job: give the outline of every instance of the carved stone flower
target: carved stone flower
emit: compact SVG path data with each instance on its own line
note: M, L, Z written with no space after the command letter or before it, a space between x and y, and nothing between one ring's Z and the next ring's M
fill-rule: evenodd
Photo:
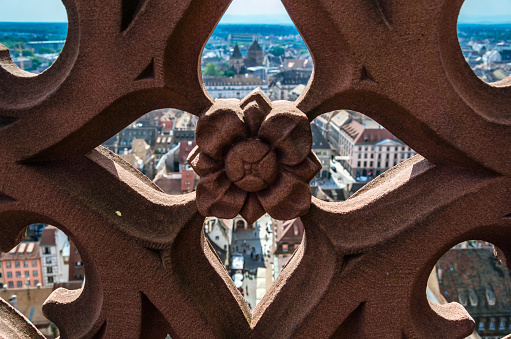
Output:
M197 145L188 157L188 162L201 177L197 187L197 204L201 215L225 218L233 218L239 213L250 223L254 222L266 212L274 218L284 220L295 218L306 213L310 207L311 195L309 182L321 169L320 162L311 149L312 141L310 126L307 116L295 107L293 103L282 101L272 103L261 90L256 90L241 101L235 100L217 100L210 110L201 117L197 125L196 136Z

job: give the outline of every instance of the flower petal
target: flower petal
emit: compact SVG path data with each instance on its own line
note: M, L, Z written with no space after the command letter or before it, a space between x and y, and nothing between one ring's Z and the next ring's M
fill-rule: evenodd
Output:
M200 213L205 216L214 216L220 218L233 218L238 215L245 201L247 193L235 186L227 177L224 171L222 170L212 174L202 177L197 186L197 206Z
M195 146L188 156L187 161L197 174L202 177L206 175L214 172L222 168L222 162L214 159L209 156L203 152L201 152L198 146Z
M277 177L280 170L280 166L279 165L277 155L273 149L266 154L260 162L258 168L258 172L260 176L265 182L269 184L273 184Z
M257 88L257 89L250 93L246 98L241 101L240 106L244 111L244 120L248 127L251 136L256 137L260 128L261 124L264 120L267 115L271 110L271 102L261 89Z
M247 128L242 119L242 112L238 105L238 101L234 100L217 100L210 110L203 116L199 120L197 124L196 135L196 141L202 152L217 160L222 160L226 149L230 146L237 140L241 138L246 138L248 134Z
M280 162L285 165L292 166L296 165L303 161L308 155L311 150L312 144L312 136L309 122L306 115L300 111L291 103L282 101L274 103L274 108L261 125L258 137L270 143L279 155Z
M280 220L289 220L303 215L307 213L310 207L311 199L311 191L309 185L285 172L283 172L277 180L275 184L266 190L256 193L259 200L266 211L268 213L274 218Z
M321 170L322 166L320 162L315 153L311 151L308 157L296 166L283 166L283 170L296 176L303 180L304 182L309 183Z
M244 205L239 214L247 221L247 223L251 224L258 220L261 216L265 214L265 211L258 199L255 193L249 193L246 200Z

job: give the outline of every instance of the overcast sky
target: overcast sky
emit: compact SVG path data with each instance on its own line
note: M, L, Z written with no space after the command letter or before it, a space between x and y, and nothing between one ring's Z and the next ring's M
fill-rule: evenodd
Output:
M67 22L65 10L60 0L0 0L0 21L23 22ZM488 21L506 21L511 23L511 0L466 0L460 17L460 21L471 22L476 22L481 20ZM285 16L286 12L282 4L279 0L234 0L226 14L230 21L243 20L243 17L240 19L232 19L235 17L244 16L252 16L261 18L262 13L286 22Z

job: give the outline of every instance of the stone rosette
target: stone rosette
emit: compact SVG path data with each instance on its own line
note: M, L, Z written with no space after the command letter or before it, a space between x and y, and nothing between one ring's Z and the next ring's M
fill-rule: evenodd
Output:
M255 90L243 100L216 100L214 104L199 120L196 131L196 146L189 155L188 162L201 178L196 189L198 210L205 216L215 216L221 218L233 218L240 213L250 223L254 222L266 212L275 219L286 220L295 218L308 213L311 201L311 193L309 182L321 170L321 164L312 150L312 138L309 121L306 115L295 107L293 103L285 101L271 102L261 90Z

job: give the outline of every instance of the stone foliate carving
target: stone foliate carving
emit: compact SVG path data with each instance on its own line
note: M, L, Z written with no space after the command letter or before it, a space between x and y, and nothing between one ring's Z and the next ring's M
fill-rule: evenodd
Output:
M292 219L305 214L309 210L311 198L309 182L321 170L321 164L312 150L312 137L308 117L289 102L281 102L271 103L262 91L256 90L243 100L218 100L199 120L196 132L197 147L189 154L188 162L201 177L197 190L197 203L199 211L206 216L214 216L222 218L233 218L239 213L251 224L266 212L276 219Z

